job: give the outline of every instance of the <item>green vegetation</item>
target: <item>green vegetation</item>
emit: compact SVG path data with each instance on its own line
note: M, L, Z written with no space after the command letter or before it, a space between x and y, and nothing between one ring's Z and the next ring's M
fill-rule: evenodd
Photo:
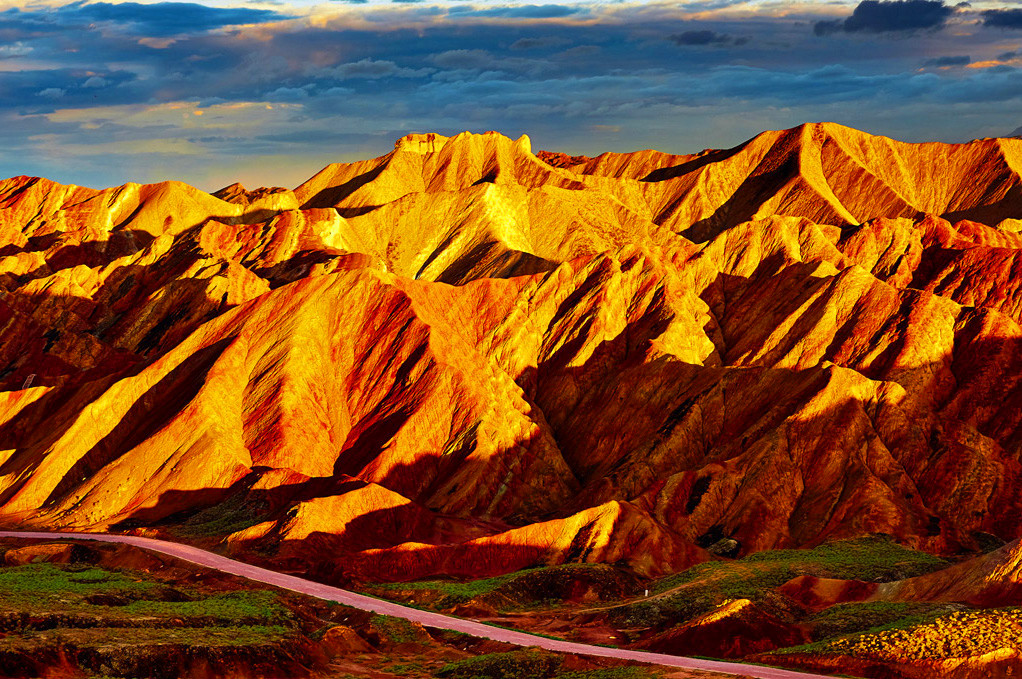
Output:
M22 608L51 610L55 604L81 602L88 596L100 593L116 594L132 597L140 597L162 588L159 584L151 580L94 567L64 566L48 563L39 563L0 569L0 599L7 608Z
M849 603L835 605L807 619L806 623L812 627L814 638L821 640L843 635L870 630L876 631L920 623L949 612L949 606L945 604L898 602L879 602Z
M463 603L482 595L489 594L506 583L529 572L530 569L499 576L462 582L440 580L436 580L401 583L379 583L368 586L372 589L395 592L422 592L433 597L426 597L437 599L434 603L439 607L448 607Z
M14 633L4 637L2 647L8 648L31 642L40 633L68 637L69 643L108 643L112 639L130 643L182 643L190 645L247 645L280 638L296 627L297 621L275 593L267 590L251 590L204 595L200 592L172 589L142 573L117 571L81 564L39 563L0 569L0 605L5 611L2 623L5 629Z
M770 581L780 580L779 584L799 575L814 575L820 577L863 580L877 582L891 581L920 575L947 567L947 562L935 556L901 546L884 536L827 542L811 550L773 550L755 553L737 561L717 561L700 564L674 575L668 576L655 582L652 589L657 594L694 581L722 577L733 580L744 580L751 571L738 565L762 565L762 577Z
M453 679L543 679L554 677L562 662L561 656L548 652L530 649L502 653L489 654L474 657L448 664L436 672L437 677Z
M873 581L889 581L922 574L946 567L947 562L931 555L900 546L884 535L857 539L829 542L809 550L775 550L756 553L739 560L707 562L659 580L652 587L653 592L661 596L623 606L615 613L615 617L626 625L651 626L690 619L712 609L727 599L746 598L768 606L786 606L774 590L791 579L800 575Z
M809 550L771 550L748 555L743 561L749 563L789 564L794 568L801 570L802 574L841 579L855 579L876 582L885 582L917 576L947 567L948 562L932 555L901 546L886 536L874 536L859 539L828 542Z
M289 649L309 643L301 635L302 621L272 590L248 590L212 592L196 587L173 588L146 573L104 568L87 564L34 563L0 569L0 653L6 658L56 658L67 651L81 663L80 670L104 676L175 676L178 661L200 663L230 657L286 658Z
M261 522L266 509L263 504L248 500L244 493L238 493L221 502L196 513L178 527L177 532L184 536L201 537L223 536L243 530Z
M269 590L254 590L223 593L192 601L175 602L142 600L132 602L122 609L125 613L163 617L192 618L210 618L221 624L284 623L291 619L290 612L281 604L278 596Z
M374 615L370 621L370 628L382 637L393 643L405 643L414 642L420 639L420 629L406 619L384 615Z
M536 567L498 576L461 582L444 580L435 580L404 583L382 583L370 585L369 589L385 595L400 594L405 601L414 598L415 603L437 609L444 609L476 599L490 598L503 609L516 609L540 603L561 603L568 595L572 583L582 581L602 595L618 598L631 593L635 587L634 578L611 566L603 564L579 564L574 563L545 567Z
M563 661L560 655L532 648L503 653L498 653L479 656L451 663L441 668L434 675L438 677L453 679L651 679L663 675L658 671L640 667L618 667L590 670L559 671Z
M112 643L142 647L171 644L204 648L253 646L279 641L294 634L292 629L281 626L248 625L242 626L185 627L117 627L59 628L41 633L34 630L5 636L0 647L7 651L30 650L42 646L66 645L80 648L87 647L105 646Z
M185 592L170 588L140 573L130 573L77 564L66 565L39 563L0 569L0 604L9 611L22 611L40 615L82 615L111 620L138 618L155 619L154 624L163 619L176 619L188 624L189 620L198 620L204 625L258 625L269 626L293 624L292 615L274 592L267 590L250 590L204 595L198 592Z

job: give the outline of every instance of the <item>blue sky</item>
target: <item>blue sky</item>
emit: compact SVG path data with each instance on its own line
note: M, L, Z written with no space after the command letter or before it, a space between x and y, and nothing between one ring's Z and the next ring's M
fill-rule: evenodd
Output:
M699 0L659 2L562 0L543 3L405 1L329 2L7 2L0 0L0 175L43 175L59 181L95 186L174 178L211 190L237 180L248 185L296 185L327 163L381 155L406 132L499 131L513 137L529 133L535 148L589 154L650 148L679 153L732 146L763 130L828 120L908 141L954 141L1011 134L1022 125L1022 1L950 4L940 0L876 1Z

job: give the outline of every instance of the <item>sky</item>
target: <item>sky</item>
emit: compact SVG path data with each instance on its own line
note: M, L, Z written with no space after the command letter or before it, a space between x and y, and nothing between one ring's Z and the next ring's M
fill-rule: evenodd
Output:
M732 147L762 131L827 120L906 141L958 141L1022 133L1022 0L949 3L939 0L689 0L681 2L636 2L628 0L556 0L529 2L420 0L347 2L340 0L215 0L199 2L42 1L0 0L0 176L33 175L93 187L177 179L211 191L238 180L247 186L295 186L326 165L387 154L397 138L412 132L497 131L514 138L527 133L536 149L587 155L652 148L677 154Z

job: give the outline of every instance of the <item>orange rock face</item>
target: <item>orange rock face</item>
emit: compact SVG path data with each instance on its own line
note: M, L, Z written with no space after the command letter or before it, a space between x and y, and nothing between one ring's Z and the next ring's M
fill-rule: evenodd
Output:
M677 157L652 151L585 158L536 157L527 137L410 135L379 159L330 166L294 190L227 187L213 196L179 183L92 190L23 177L0 181L0 522L9 525L107 529L190 525L242 552L251 549L328 574L384 579L500 573L536 564L575 561L623 562L642 574L668 573L709 557L704 548L731 537L740 553L878 532L941 554L975 548L982 533L1009 541L1022 536L1022 364L1018 262L1022 248L1022 139L911 145L824 123L762 134L734 149Z

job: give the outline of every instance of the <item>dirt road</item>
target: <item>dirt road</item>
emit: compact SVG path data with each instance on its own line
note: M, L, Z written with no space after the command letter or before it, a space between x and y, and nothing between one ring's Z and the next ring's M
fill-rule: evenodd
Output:
M658 653L596 646L542 637L492 626L474 621L409 607L247 564L188 545L142 537L111 534L85 533L0 531L0 537L43 539L75 539L128 544L252 580L360 609L401 618L430 627L445 629L516 645L540 647L551 651L612 658L679 668L711 671L760 679L828 679L823 675L730 662L708 660Z

